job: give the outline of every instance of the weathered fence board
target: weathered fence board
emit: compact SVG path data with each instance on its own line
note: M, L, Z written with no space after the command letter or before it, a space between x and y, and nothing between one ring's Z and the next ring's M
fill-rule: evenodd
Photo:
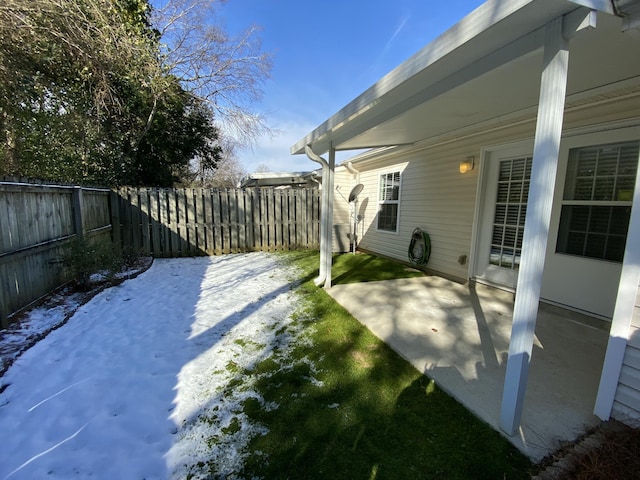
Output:
M286 250L300 248L317 248L319 241L319 192L315 189L295 189L287 190L265 189L212 189L194 188L160 189L145 188L139 189L126 188L118 191L121 244L123 250L163 257L203 255L215 255L253 251Z
M105 237L111 241L111 218L109 204L109 190L55 185L38 185L19 183L0 182L0 326L6 327L11 314L39 299L68 280L68 275L60 261L67 245L75 238L90 238Z

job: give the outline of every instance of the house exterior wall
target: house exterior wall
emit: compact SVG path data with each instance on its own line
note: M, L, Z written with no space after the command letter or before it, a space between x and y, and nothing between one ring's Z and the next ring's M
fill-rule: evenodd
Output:
M459 280L466 280L469 275L469 262L480 157L484 144L506 142L512 139L532 136L534 126L532 122L515 127L440 145L393 154L356 166L360 171L360 181L365 186L360 198L359 214L363 217L364 234L360 243L361 248L404 261L408 261L408 248L412 232L417 227L424 229L431 237L431 256L426 266L431 270ZM401 171L401 199L399 207L399 228L397 233L377 230L376 217L378 206L378 187L380 174ZM459 173L459 162L473 155L476 164L474 170L464 174Z
M571 149L587 146L613 144L623 142L640 140L640 127L633 126L628 128L619 128L597 132L574 134L564 138L560 147L558 175L556 183L549 237L545 258L544 275L541 295L544 300L577 309L606 318L612 318L615 305L622 266L621 263L558 253L556 240L559 234L560 218L564 192L568 157Z
M334 224L348 224L349 222L350 213L348 199L349 194L356 182L353 175L343 166L338 166L335 171L334 184L334 209L333 213L334 217Z
M621 370L616 393L612 410L612 416L617 419L633 426L640 426L640 285L636 299L633 317L629 332L629 336Z
M378 156L354 162L354 166L359 172L359 182L364 184L357 213L363 218L359 226L362 230L359 248L404 261L408 260L407 252L411 234L417 226L429 233L432 245L431 256L426 267L434 272L463 281L473 276L473 231L477 194L479 187L479 175L483 152L487 147L503 145L533 139L535 124L531 118L471 134L438 144L384 152ZM576 129L588 128L595 123L608 125L605 129L616 131L615 123L632 118L640 124L637 114L640 109L640 94L630 98L602 101L594 106L570 106L565 116L565 131L569 131L571 137ZM398 232L377 231L376 218L378 207L378 188L380 175L395 171L402 172ZM470 156L475 157L475 169L465 174L458 173L459 163ZM612 303L595 313L607 317L612 315ZM545 283L552 283L553 278L550 274L543 282L543 297L546 292L555 292L556 288L545 288ZM619 265L614 265L614 272L609 274L611 278L619 276ZM556 303L568 305L561 300L551 299ZM615 292L608 297L615 299ZM589 312L588 308L577 308Z
M350 206L348 200L350 191L357 182L353 175L343 166L338 166L335 171L334 182L334 198L332 244L332 252L344 252L349 251L350 240L349 236L350 232Z

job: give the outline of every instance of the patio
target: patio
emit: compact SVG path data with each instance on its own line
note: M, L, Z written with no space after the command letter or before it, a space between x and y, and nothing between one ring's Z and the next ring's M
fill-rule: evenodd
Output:
M460 284L435 276L417 278L335 285L327 292L371 331L470 410L497 430L509 342L514 294L479 284ZM561 442L573 440L588 428L598 424L599 419L592 413L608 338L604 322L569 311L542 304L538 316L535 341L521 427L517 435L508 438L519 449L534 461L538 461L556 449Z

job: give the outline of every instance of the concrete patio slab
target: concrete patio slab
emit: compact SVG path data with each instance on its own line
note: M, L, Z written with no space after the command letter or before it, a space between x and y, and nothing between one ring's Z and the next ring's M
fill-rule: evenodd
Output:
M480 418L498 430L499 412L509 344L514 294L479 284L460 284L435 276L342 285L335 285L327 292L377 336ZM518 434L507 438L528 457L537 462L553 451L563 442L574 440L588 428L598 424L599 419L592 413L607 342L607 331L597 321L590 325L583 316L562 309L541 304L537 321L536 334L522 423Z

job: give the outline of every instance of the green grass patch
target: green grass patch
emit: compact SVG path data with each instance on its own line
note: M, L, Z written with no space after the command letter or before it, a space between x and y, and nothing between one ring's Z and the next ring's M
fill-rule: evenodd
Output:
M236 433L241 430L240 429L241 427L239 422L237 418L234 417L228 426L221 429L221 431L225 434L232 434Z
M491 428L442 391L432 382L373 335L322 290L313 285L312 280L317 274L318 252L296 252L282 256L300 268L302 283L298 289L303 307L298 320L306 323L310 342L300 342L287 359L285 368L272 358L257 365L256 388L266 402L276 402L279 408L264 409L257 401L247 400L243 411L254 421L266 426L270 432L253 440L242 477L314 479L512 479L529 478L532 463ZM399 263L366 255L341 255L334 258L334 278L339 283L366 280L378 280L422 274Z
M358 253L354 254L334 254L332 268L332 284L338 284L357 283L392 279L420 277L426 274L422 271L411 267L403 263L367 254ZM306 274L305 280L317 276L318 272L319 257L318 252L310 251L300 251L296 252L285 252L281 254L285 261L293 263Z

